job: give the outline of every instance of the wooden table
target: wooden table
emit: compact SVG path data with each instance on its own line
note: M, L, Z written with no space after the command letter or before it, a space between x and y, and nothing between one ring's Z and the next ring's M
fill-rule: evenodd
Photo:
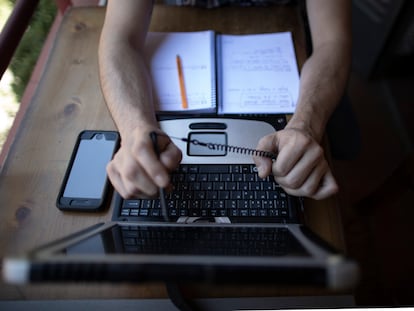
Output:
M114 130L115 126L107 109L101 92L98 73L97 47L105 12L104 8L74 8L65 15L56 39L44 73L16 135L0 175L0 258L7 254L18 254L44 243L84 228L95 223L110 220L112 209L96 214L64 213L55 208L55 200L78 133L85 129ZM212 29L225 33L253 33L283 31L292 31L299 65L305 61L305 42L300 19L294 7L254 8L227 8L208 10L189 8L176 8L157 5L154 10L151 26L152 31L186 31ZM166 293L163 284L130 285L126 284L84 284L12 286L0 283L0 299L28 299L145 298L165 297ZM307 201L307 215L309 224L314 230L339 249L343 249L341 226L334 199L317 202ZM194 294L205 297L246 296L258 295L267 296L281 296L327 294L323 289L308 288L267 286L258 290L256 286L224 286L212 288L206 284L193 287Z

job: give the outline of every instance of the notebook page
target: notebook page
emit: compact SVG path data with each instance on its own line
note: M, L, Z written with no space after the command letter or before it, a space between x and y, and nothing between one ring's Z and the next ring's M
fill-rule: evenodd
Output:
M299 83L299 76L291 32L247 35L221 35L219 46L221 47L220 92L219 114L261 114L294 113L298 97Z
M197 110L216 109L215 72L214 32L210 31L203 31L199 32L152 32L148 33L146 41L146 59L152 78L154 98L157 111L169 112L174 111L184 112L190 110L192 111ZM181 103L181 98L176 57L178 54L181 59L184 81L188 103L188 109L183 109Z

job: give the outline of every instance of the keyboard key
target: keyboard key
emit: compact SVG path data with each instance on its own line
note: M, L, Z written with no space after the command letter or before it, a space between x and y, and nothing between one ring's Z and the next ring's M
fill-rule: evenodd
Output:
M139 216L149 216L150 214L148 209L141 209L139 212Z
M242 198L242 192L240 191L232 191L230 194L231 199L237 200L241 200Z
M226 199L225 204L226 209L237 209L237 200L227 200Z
M158 217L161 216L161 210L159 209L152 209L150 213L150 215L154 217Z
M230 191L226 191L228 190L224 191L219 191L218 194L218 199L221 200L229 200L230 198Z
M265 209L260 209L258 212L260 217L267 217L268 215L268 211Z
M260 182L251 182L250 185L250 190L255 191L266 190L266 189L262 187L262 183Z
M124 200L123 203L123 207L126 208L139 208L140 206L141 201L139 200L134 200L130 199L128 200Z
M211 200L218 200L218 192L216 191L207 191L206 194L206 199Z
M206 199L206 192L204 191L195 191L194 194L194 199L197 200L201 200Z
M208 181L213 182L219 182L220 180L220 174L215 173L212 173L208 174Z
M248 182L252 182L256 181L257 174L253 174L249 173L247 174L245 174L245 176L244 180Z
M240 212L240 216L245 217L249 216L249 210L247 209L240 209L239 212Z
M289 205L288 196L274 180L272 176L262 179L258 177L256 167L252 164L218 165L214 164L198 165L190 165L182 164L172 175L173 191L166 193L166 199L168 214L175 217L184 216L209 217L207 216L222 217L226 216L235 217L289 217ZM125 200L120 211L121 217L136 216L145 217L149 216L161 217L160 199L146 200Z
M233 175L233 181L237 182L241 182L244 181L244 175L239 173L237 173Z
M201 216L201 212L200 209L190 209L189 212L189 216L192 217L199 217Z
M234 164L236 165L230 165L230 173L236 174L237 173L241 173L241 169L240 165Z
M243 200L254 200L255 198L255 192L253 191L244 191L243 190L242 195Z
M188 172L191 174L197 174L199 171L199 166L195 165L190 165L188 168Z
M199 168L199 172L202 173L223 173L221 174L229 173L229 166L227 165L217 165L213 164L211 165L200 165Z
M225 189L225 183L223 182L214 182L213 185L213 190L222 191L226 190Z
M205 182L201 183L201 190L206 190L208 191L213 190L213 183L211 182Z
M213 203L213 209L225 209L225 201L223 200L214 200Z
M130 209L123 208L122 210L121 208L121 215L124 216L129 216L130 214Z
M130 212L130 216L138 216L139 214L139 209L131 209Z
M236 182L226 182L225 185L225 190L233 191L238 190L238 187Z

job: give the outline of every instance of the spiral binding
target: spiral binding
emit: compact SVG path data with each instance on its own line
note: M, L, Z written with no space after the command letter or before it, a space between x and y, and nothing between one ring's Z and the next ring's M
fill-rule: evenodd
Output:
M262 157L269 158L275 161L277 156L275 153L267 151L256 149L230 145L226 144L214 143L208 142L208 143L200 141L196 139L189 140L191 139L168 136L172 139L175 139L195 145L202 146L206 147L211 150L217 150L236 153L242 154Z

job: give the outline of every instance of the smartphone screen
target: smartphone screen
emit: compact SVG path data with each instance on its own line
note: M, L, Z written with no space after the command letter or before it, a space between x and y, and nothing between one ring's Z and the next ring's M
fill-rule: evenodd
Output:
M108 185L106 167L112 158L118 144L119 136L117 132L95 131L84 131L79 135L77 143L59 196L57 204L59 208L74 209L88 209L95 210L101 208L105 198Z

